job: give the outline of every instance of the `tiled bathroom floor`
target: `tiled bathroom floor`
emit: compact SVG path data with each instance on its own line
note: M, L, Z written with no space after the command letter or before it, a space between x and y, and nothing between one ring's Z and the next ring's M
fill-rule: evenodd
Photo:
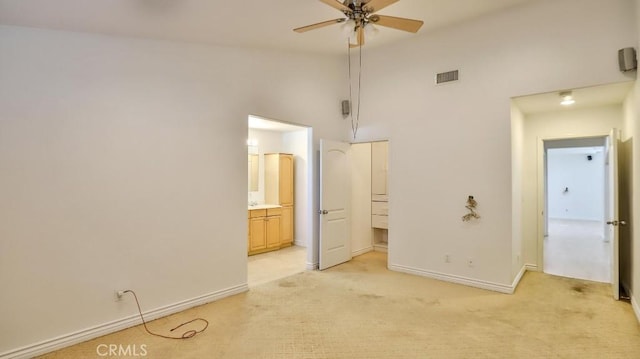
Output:
M306 247L293 246L292 247L284 248L280 250L251 256L248 257L248 286L253 286L279 279L305 271L306 267Z

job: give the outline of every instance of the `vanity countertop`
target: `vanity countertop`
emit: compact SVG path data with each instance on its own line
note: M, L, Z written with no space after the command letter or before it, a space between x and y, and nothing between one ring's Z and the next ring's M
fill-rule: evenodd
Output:
M267 204L260 204L258 205L248 206L248 210L256 210L267 209L275 208L279 208L283 207L281 205Z

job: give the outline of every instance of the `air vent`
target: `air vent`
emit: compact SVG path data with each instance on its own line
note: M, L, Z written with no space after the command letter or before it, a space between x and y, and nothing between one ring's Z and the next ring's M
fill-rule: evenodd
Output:
M458 81L459 77L459 73L458 69L453 71L438 73L436 76L436 84L440 84L454 81Z

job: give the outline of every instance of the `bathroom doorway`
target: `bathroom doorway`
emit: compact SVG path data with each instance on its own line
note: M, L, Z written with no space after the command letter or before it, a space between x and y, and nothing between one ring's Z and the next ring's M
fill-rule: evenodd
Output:
M313 240L312 188L313 184L312 128L253 115L248 116L248 135L247 139L248 157L247 177L249 186L247 199L248 209L248 285L253 286L286 277L314 267L309 259ZM283 201L283 193L291 189L293 195Z

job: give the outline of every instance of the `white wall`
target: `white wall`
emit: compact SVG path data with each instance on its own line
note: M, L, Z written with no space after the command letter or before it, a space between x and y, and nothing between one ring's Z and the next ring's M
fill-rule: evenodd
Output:
M114 289L129 288L136 290L146 309L177 308L176 303L193 304L246 289L246 159L247 115L253 114L286 119L314 127L314 149L320 137L347 140L347 130L339 109L339 100L347 95L343 79L346 65L338 58L214 47L23 28L0 26L0 247L0 311L1 325L0 354L25 346L22 355L31 356L43 349L117 329L118 325L136 322L133 301L114 302ZM53 338L72 334L60 341L48 342Z
M426 32L411 39L382 49L367 49L364 53L362 112L358 141L388 137L394 144L390 157L390 214L389 262L390 268L452 280L468 280L467 283L509 291L515 274L512 268L512 187L510 97L627 80L618 70L616 50L637 43L632 1L624 0L564 0L560 1L539 1L439 31ZM478 211L482 219L473 223L462 223L467 195L474 195L479 204ZM461 81L439 87L432 84L436 72L459 69ZM444 263L445 254L451 255L452 263ZM467 259L474 259L474 266L468 266Z
M628 169L629 173L627 179L629 184L628 189L629 193L632 198L632 203L629 207L629 214L631 219L627 234L630 239L629 247L631 252L627 259L631 262L628 272L622 274L622 283L626 285L631 292L631 300L637 317L640 322L640 231L635 230L635 224L640 223L640 144L637 142L640 138L640 120L638 117L638 110L640 107L640 82L636 81L636 85L632 94L630 94L625 103L625 133L623 133L623 139L626 144L625 148L628 161L633 165ZM640 38L640 0L635 0L636 33ZM640 49L640 43L636 42L636 50Z
M373 250L373 229L371 226L371 198L372 188L371 181L372 177L371 148L371 143L356 143L351 145L351 157L352 169L351 176L352 180L351 189L351 248L353 255L359 255Z
M638 108L640 108L640 83L636 82L636 86L633 92L627 100L625 104L626 111L625 122L625 127L627 135L624 135L624 144L627 167L627 170L625 191L631 199L631 203L627 208L625 213L628 224L623 230L623 237L628 241L621 248L621 253L625 253L620 262L628 267L621 274L621 281L629 291L634 310L639 321L640 321L640 231L636 230L637 225L640 221L640 144L637 143L640 138L640 121L638 117Z
M283 134L283 152L294 154L294 240L295 245L306 247L311 247L313 244L313 220L316 212L310 207L313 196L311 187L312 179L312 153L309 152L310 134L311 129L302 129L304 130L285 132ZM307 263L308 266L312 266L312 263Z
M526 115L524 123L523 182L523 195L522 221L523 229L523 249L524 263L533 269L542 265L541 258L538 258L538 217L542 210L538 208L538 161L539 151L544 151L540 146L542 139L555 139L596 136L607 136L612 128L621 128L623 115L621 105L612 105L592 108Z
M523 266L522 245L523 236L522 235L522 200L523 196L522 189L523 148L524 144L524 116L517 106L512 101L511 106L511 150L512 156L511 160L512 166L512 241L512 276L515 278L517 274L521 271Z
M547 171L548 181L547 185L548 201L548 214L549 218L596 221L603 221L604 217L605 162L602 150L596 153L590 152L576 153L570 149L547 149ZM587 158L587 153L592 156L591 162Z

